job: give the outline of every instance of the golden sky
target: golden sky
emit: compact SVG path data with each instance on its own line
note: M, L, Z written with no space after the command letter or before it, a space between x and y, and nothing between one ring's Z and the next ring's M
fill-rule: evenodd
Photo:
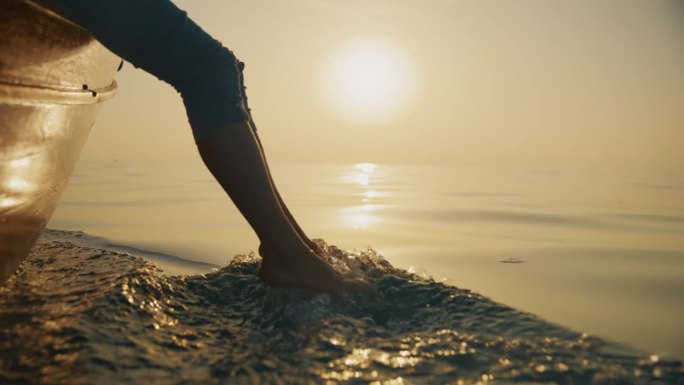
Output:
M673 0L552 1L544 0L492 1L403 0L341 1L315 0L269 0L195 1L176 1L194 20L247 63L246 81L255 120L271 161L411 163L514 163L545 162L570 167L622 167L680 172L684 158L684 2ZM120 93L103 107L83 158L199 162L180 99L171 87L128 65L117 76Z

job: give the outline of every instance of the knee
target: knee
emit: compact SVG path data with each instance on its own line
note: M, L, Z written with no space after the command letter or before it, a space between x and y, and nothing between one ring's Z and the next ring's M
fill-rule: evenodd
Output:
M195 141L199 140L215 131L226 127L234 123L250 121L250 113L247 106L243 82L242 70L244 66L229 50L222 47L209 58L205 58L189 73L183 78L178 87L174 86L181 94Z

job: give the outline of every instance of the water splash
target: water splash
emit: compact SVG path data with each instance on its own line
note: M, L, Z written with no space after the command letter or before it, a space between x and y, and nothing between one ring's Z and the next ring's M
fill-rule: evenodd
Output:
M73 384L100 384L106 378L108 384L150 383L161 384L201 383L206 384L245 383L284 384L317 383L338 384L483 384L497 382L580 384L619 384L684 383L681 363L641 355L626 348L551 324L538 318L494 302L474 292L449 286L396 268L372 250L350 253L326 245L330 260L337 270L367 279L378 292L374 295L314 295L300 290L267 288L256 276L259 259L253 255L236 256L227 267L205 275L167 277L145 260L123 253L84 246L53 238L40 240L18 274L0 289L0 384L48 383Z

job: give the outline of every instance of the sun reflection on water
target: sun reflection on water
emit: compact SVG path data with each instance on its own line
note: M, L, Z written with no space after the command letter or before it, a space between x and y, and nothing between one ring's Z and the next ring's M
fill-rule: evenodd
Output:
M372 163L359 163L355 165L356 169L368 174L372 173L376 169L377 165Z
M378 222L377 214L378 204L374 202L374 199L382 195L378 190L377 181L377 173L379 166L373 163L358 163L354 165L354 171L345 174L340 178L343 182L360 192L353 194L361 199L359 203L342 209L341 220L343 223L354 229L368 229Z

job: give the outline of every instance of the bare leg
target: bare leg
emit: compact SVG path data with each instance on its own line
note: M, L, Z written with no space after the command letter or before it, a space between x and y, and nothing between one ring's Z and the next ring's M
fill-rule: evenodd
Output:
M264 149L256 129L256 126L251 115L251 109L249 108L248 99L246 92L246 88L244 80L244 63L240 62L239 69L239 79L244 107L247 112L248 119L248 123L251 127L254 133L259 150L264 161L264 165L273 190L280 205L284 213L288 219L291 225L308 247L318 254L322 252L321 251L317 244L310 239L302 229L284 202L273 180L266 158Z
M200 153L206 165L257 234L262 244L260 248L263 260L259 275L266 283L277 286L298 287L314 291L337 292L347 289L348 285L333 269L310 249L293 226L280 204L276 193L271 183L270 177L255 134L247 123L234 123L223 129L218 130L197 144Z
M241 66L231 52L206 33L169 0L124 1L90 0L55 0L60 10L78 24L87 29L108 49L171 85L181 93L201 156L207 166L261 239L263 261L259 275L267 282L274 285L302 287L310 290L334 292L347 287L344 280L306 244L310 241L296 223L280 199L273 185L258 139L248 123L231 123L243 119L246 105L246 95L236 93L242 84ZM240 107L238 99L245 103Z
M287 217L290 223L302 240L306 243L308 247L318 254L320 254L321 251L317 244L310 239L302 229L295 219L282 199L282 198L278 191L274 182L268 166L262 144L258 135L255 132L255 136L263 158L264 158L264 163L275 194L282 209L284 213Z

